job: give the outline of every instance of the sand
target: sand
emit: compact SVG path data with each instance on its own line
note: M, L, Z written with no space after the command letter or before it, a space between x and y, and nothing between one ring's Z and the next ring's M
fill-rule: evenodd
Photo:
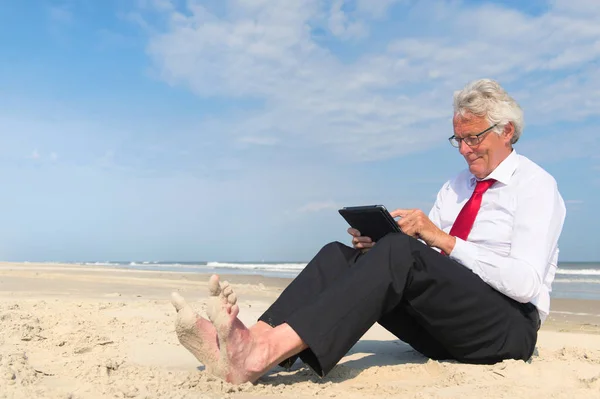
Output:
M129 271L62 265L11 264L3 262L0 266L0 398L246 398L263 397L306 398L310 397L363 398L399 397L406 398L600 398L600 305L595 301L554 300L552 314L540 332L537 352L530 362L509 361L489 366L468 365L427 360L377 325L373 326L333 371L321 380L298 361L290 373L276 367L256 383L233 386L207 374L194 357L179 344L175 332L175 311L170 302L170 293L178 290L197 311L204 312L207 302L207 275ZM237 294L241 320L251 325L290 281L250 276L221 276L231 282Z

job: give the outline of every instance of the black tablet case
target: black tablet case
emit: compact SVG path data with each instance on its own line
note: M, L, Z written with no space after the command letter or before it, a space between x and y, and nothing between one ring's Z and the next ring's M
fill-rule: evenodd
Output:
M347 207L343 208L338 211L344 219L348 222L350 226L360 231L361 235L370 237L375 243L389 233L402 232L396 222L383 205L370 205L366 206Z

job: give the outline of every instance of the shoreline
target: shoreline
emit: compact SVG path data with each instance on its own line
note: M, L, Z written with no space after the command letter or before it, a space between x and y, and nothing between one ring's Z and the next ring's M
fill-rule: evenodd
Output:
M0 289L4 280L10 281L12 298L28 296L34 287L35 292L50 296L64 296L66 291L71 298L79 293L83 295L88 287L105 284L114 284L111 288L115 295L125 298L133 294L132 287L144 287L154 300L168 300L170 293L165 287L182 292L193 292L195 286L198 290L197 296L202 294L211 273L122 269L109 266L91 266L60 263L34 263L0 262ZM600 300L582 299L551 298L551 312L541 329L553 331L573 331L600 334ZM286 277L274 277L257 274L221 273L222 280L227 280L237 289L246 286L258 285L264 287L266 292L270 292L273 300L294 279ZM42 281L57 280L71 281L73 285L57 291ZM94 281L94 276L102 276L101 281ZM0 291L0 299L4 290Z

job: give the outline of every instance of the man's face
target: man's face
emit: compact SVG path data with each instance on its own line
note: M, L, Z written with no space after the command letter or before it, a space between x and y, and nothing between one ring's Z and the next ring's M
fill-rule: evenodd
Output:
M511 124L507 124L503 133L499 135L495 131L490 131L480 136L480 143L472 147L468 146L464 141L460 141L459 151L463 156L467 162L471 173L478 178L482 179L489 175L510 153L512 149L510 141L514 132L514 128ZM454 135L459 138L475 135L487 129L490 125L486 118L468 114L464 116L457 114L453 117Z

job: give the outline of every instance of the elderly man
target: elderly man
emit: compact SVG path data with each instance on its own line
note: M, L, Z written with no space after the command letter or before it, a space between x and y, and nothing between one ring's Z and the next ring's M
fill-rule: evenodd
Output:
M465 159L469 167L443 185L428 217L420 210L398 209L392 213L404 233L389 234L376 243L351 228L353 248L337 243L326 244L252 328L246 328L237 317L239 310L233 290L213 275L209 283L211 297L207 320L195 314L179 295L173 293L173 303L178 312L177 331L180 342L206 366L207 370L232 383L254 381L278 363L284 365L292 363L297 355L320 376L326 375L371 326L376 322L432 360L451 359L466 363L489 364L508 359L528 359L533 353L540 325L549 314L551 285L557 265L559 239L565 216L565 207L554 178L540 167L513 149L523 130L523 116L519 105L494 81L485 79L470 83L454 96L453 136L449 140Z

